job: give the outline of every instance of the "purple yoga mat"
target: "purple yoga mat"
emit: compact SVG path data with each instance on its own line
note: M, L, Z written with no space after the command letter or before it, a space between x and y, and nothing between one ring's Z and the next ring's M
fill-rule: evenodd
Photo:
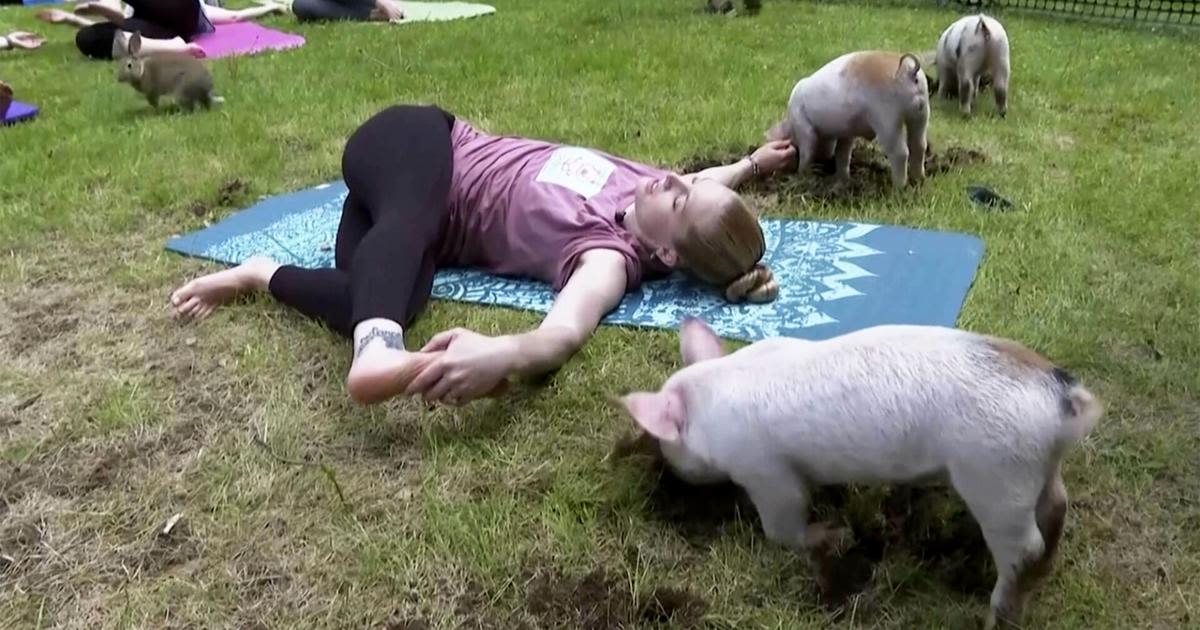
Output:
M39 108L35 106L17 101L13 101L10 106L4 117L3 124L7 125L26 120L31 119L37 115Z
M253 22L234 23L217 25L215 32L203 35L194 40L204 51L207 58L217 58L234 55L244 55L253 54L266 50L282 50L302 46L306 40L301 36L270 29Z

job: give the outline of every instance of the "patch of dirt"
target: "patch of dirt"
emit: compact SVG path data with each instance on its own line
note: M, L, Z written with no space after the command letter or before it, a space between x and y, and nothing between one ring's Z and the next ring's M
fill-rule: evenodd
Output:
M639 621L655 625L661 625L669 623L679 626L696 625L707 608L707 602L690 591L666 587L660 587L651 592L639 609Z
M4 515L0 522L0 575L4 575L10 572L18 572L25 558L34 552L42 539L41 525L37 519L29 515L19 516Z
M224 183L219 187L214 198L209 201L195 201L190 208L191 213L197 217L202 217L208 214L212 208L231 206L241 201L248 190L248 185L240 179L236 178Z
M582 630L638 627L669 624L673 627L696 627L708 605L703 599L686 590L664 587L634 597L626 587L624 581L612 578L602 569L597 568L582 576L568 576L553 570L537 571L527 583L525 599L526 609L545 625L551 627L578 628Z
M256 608L264 602L286 590L293 580L291 573L265 557L257 547L249 547L236 553L231 564L230 572L236 579L236 588L240 602L245 606Z
M65 285L53 285L24 293L20 298L16 296L6 304L10 313L4 318L8 322L0 327L0 339L4 340L3 346L10 348L9 356L20 357L50 341L75 334L81 323L81 306L86 300L78 289Z
M383 627L386 630L431 630L432 626L425 620L418 618L401 618L387 621Z
M824 606L835 610L846 605L853 596L865 593L870 601L874 589L887 586L873 584L875 567L890 553L907 553L921 563L924 570L955 592L976 596L989 594L995 578L990 555L980 529L958 497L948 487L895 485L887 488L871 488L861 493L846 487L821 488L814 498L813 518L832 522L850 529L853 543L836 554L817 554L819 573L817 577L818 597Z
M228 205L240 199L248 189L247 184L241 180L236 178L226 182L219 188L217 202L221 205Z
M649 496L649 518L677 529L684 539L694 546L706 546L721 534L725 526L736 521L739 515L757 523L757 513L745 492L734 483L723 483L700 486L690 484L678 477L665 462L654 439L644 432L624 436L613 449L613 458L634 458L646 467L655 480Z
M886 157L878 147L878 143L860 140L856 144L851 160L849 182L840 183L833 177L834 164L832 159L814 161L805 172L794 171L778 173L769 178L748 182L743 189L749 193L762 196L773 195L790 199L802 198L818 201L845 201L883 197L893 192L890 171ZM925 157L926 178L932 178L947 172L987 161L987 155L976 149L954 146L938 149L930 142ZM758 147L747 147L740 150L721 150L709 155L695 157L685 161L679 168L680 172L689 173L734 162L754 151Z
M41 492L59 499L79 499L127 480L140 467L153 467L161 473L167 467L153 465L156 459L172 459L197 449L203 442L202 428L196 421L182 421L174 423L160 433L140 434L100 445L84 445L78 448L55 451L21 464L0 462L0 506L16 503L32 493Z
M465 590L455 598L455 615L459 629L497 630L502 629L523 630L529 626L523 623L498 623L492 616L493 612L488 607L489 598L482 587L472 580L467 580L465 584Z
M154 577L200 556L200 543L191 534L186 518L177 523L168 534L162 534L160 530L156 530L151 540L126 564L137 567L136 572L148 577Z

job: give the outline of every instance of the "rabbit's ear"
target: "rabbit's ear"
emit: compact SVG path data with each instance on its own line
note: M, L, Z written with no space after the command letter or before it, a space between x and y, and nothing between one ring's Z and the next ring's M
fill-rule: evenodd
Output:
M142 43L140 33L135 32L129 37L128 48L130 55L135 56L139 55Z

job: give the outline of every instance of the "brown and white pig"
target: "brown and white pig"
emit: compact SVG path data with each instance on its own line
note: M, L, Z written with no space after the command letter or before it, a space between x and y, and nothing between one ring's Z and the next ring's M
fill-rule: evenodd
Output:
M930 111L927 79L915 55L881 51L859 51L840 56L796 84L791 92L785 119L773 127L767 134L770 139L790 139L797 152L797 167L803 171L813 159L835 157L837 178L849 179L849 166L854 143L857 138L878 139L888 158L893 184L897 189L904 188L910 180L918 183L924 176L924 158L927 145L926 132Z
M905 325L877 326L819 342L782 338L763 340L726 355L720 339L699 319L686 320L680 330L683 366L657 391L630 393L618 401L643 430L655 438L668 465L683 479L698 484L729 480L747 490L769 540L797 551L810 551L831 533L808 523L810 492L818 485L859 483L922 483L942 478L953 486L980 526L998 571L987 627L999 621L1019 622L1024 606L1039 581L1049 572L1064 526L1068 497L1061 475L1062 461L1072 446L1088 435L1102 414L1102 404L1071 376L1017 342L950 328Z
M997 112L1002 118L1006 115L1009 84L1011 75L1009 40L1004 27L995 19L984 14L962 17L949 26L940 36L937 47L938 97L950 98L957 94L963 114L971 116L975 97L980 88L981 79L991 80Z

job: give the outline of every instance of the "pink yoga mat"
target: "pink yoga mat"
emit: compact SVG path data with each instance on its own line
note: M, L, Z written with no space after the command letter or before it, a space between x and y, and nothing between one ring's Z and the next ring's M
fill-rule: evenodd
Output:
M217 58L234 55L244 55L253 54L266 50L282 50L301 46L306 42L302 36L270 29L253 22L234 23L217 25L215 32L203 35L194 40L204 51L207 58Z

